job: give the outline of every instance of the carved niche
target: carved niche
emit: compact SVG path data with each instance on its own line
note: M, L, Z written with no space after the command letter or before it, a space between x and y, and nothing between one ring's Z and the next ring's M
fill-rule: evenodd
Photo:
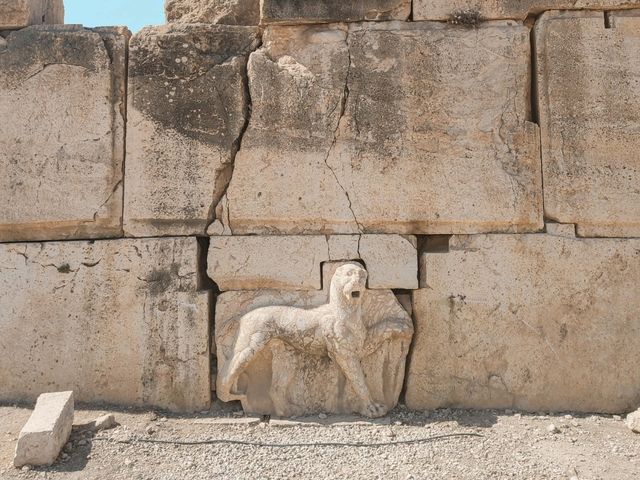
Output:
M391 290L370 290L366 288L367 272L359 263L334 264L324 264L325 291L291 292L268 290L253 292L227 292L219 297L216 312L216 341L218 364L216 392L223 401L241 400L245 412L286 417L326 413L358 413L370 417L383 416L396 405L403 383L406 358L413 333L412 321Z

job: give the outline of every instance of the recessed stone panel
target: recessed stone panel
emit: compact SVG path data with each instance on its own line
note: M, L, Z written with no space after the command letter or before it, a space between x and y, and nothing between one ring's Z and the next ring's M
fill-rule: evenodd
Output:
M125 29L107 28L90 30L75 26L39 26L12 32L6 39L6 46L0 57L0 168L0 241L43 240L112 237L122 235L122 191L124 145L126 54L129 32Z
M381 22L335 26L268 27L265 33L263 47L251 55L248 68L253 113L238 156L227 196L226 217L233 234L289 234L380 233L430 234L537 231L542 229L542 192L537 125L530 123L530 52L529 29L512 22L491 22L473 31L436 23Z
M535 40L537 55L538 101L540 116L546 217L560 223L575 223L579 237L640 237L640 104L640 10L625 12L609 12L606 17L602 12L546 12L538 21L535 28Z
M484 235L451 237L449 253L426 253L422 255L423 289L414 292L413 306L416 330L406 384L406 403L411 409L460 408L512 408L530 411L571 411L617 413L631 411L640 403L640 369L640 294L640 239L585 239L539 234L535 235Z

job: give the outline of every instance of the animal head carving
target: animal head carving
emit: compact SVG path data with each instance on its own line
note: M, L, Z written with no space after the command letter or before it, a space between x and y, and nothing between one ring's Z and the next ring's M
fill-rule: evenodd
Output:
M338 268L333 275L331 282L331 297L332 301L337 301L343 304L352 305L356 305L361 303L366 288L367 272L359 263L349 263Z

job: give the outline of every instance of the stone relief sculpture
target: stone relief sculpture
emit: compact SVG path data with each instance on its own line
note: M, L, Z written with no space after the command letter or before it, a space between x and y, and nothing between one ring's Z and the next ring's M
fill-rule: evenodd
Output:
M289 299L303 307L320 304L314 308L303 308L290 305L278 305L278 292L231 292L221 296L216 324L219 365L217 395L224 401L240 400L248 412L286 416L319 413L359 413L368 417L384 416L396 404L402 385L405 360L413 333L412 320L390 290L373 291L366 288L367 272L359 263L347 263L337 268L331 279L327 304L325 292L280 293L281 301ZM253 304L267 303L270 299L272 306L252 308ZM233 312L234 304L247 312Z

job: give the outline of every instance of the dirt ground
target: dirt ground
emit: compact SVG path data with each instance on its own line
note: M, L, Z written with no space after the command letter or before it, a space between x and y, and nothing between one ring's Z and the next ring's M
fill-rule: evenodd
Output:
M328 417L282 422L273 419L241 417L236 406L190 416L174 416L159 412L124 410L76 409L75 424L83 424L107 412L115 413L119 426L115 429L94 433L75 426L72 437L55 465L49 468L15 469L11 464L18 433L31 413L27 407L0 406L0 479L5 480L22 479L103 480L278 479L504 479L602 479L623 480L640 479L640 435L633 434L619 417L596 415L571 415L521 414L516 412L443 410L418 414L399 407L390 416L375 422L357 421L353 418ZM174 441L197 443L177 445Z

